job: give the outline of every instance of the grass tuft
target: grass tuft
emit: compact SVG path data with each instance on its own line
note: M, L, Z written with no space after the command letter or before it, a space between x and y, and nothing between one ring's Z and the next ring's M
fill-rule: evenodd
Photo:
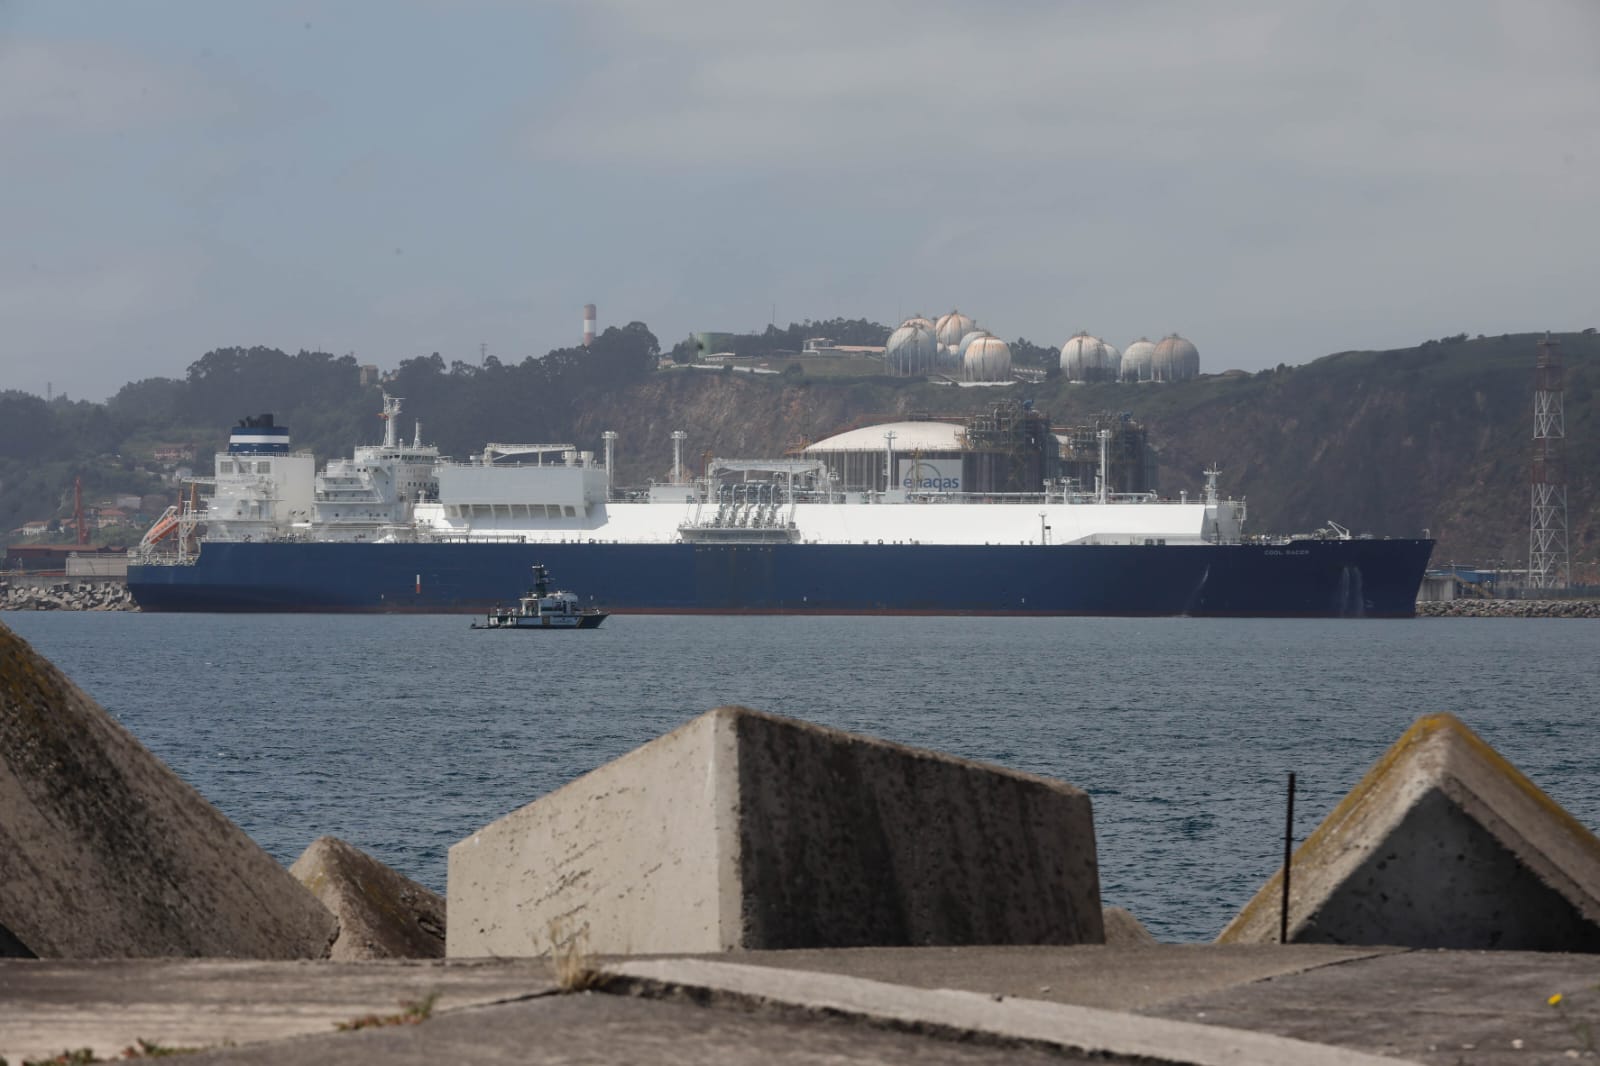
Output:
M550 943L548 953L554 978L559 989L567 993L585 992L603 987L605 978L603 972L596 966L594 958L587 950L587 926L570 933L561 919L551 919L548 929Z
M419 1024L429 1018L439 997L439 992L435 989L419 1000L401 1002L401 1012L389 1015L368 1014L343 1022L334 1023L337 1031L353 1031L365 1029L390 1026Z
M143 1059L195 1053L203 1049L196 1047L181 1047L164 1045L137 1037L135 1043L125 1048L111 1060L99 1058L90 1048L69 1049L44 1059L24 1059L21 1066L84 1066L115 1061ZM7 1066L6 1060L0 1056L0 1066Z

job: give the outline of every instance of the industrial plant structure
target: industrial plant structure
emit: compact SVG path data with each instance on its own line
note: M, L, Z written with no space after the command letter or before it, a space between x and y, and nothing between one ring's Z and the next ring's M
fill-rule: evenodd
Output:
M913 376L943 375L968 383L999 383L1012 381L1012 360L1009 345L985 330L979 329L974 319L953 309L935 322L919 314L906 319L891 335L886 345L885 360L891 372Z
M1175 333L1156 343L1142 337L1133 342L1119 355L1115 347L1086 333L1078 333L1068 340L1061 350L1062 373L1071 381L1175 382L1193 379L1200 374L1199 352L1193 343Z
M1127 415L1102 414L1083 424L1059 427L1026 403L994 403L984 412L963 416L923 416L851 429L806 446L799 453L805 458L823 461L835 483L843 492L954 492L992 494L1040 493L1048 487L1079 493L1138 494L1155 492L1154 463L1144 426Z
M943 376L962 383L1005 383L1014 379L1011 348L988 330L980 328L972 317L953 309L935 320L918 313L904 320L889 336L883 357L890 372L910 376ZM1194 344L1174 332L1156 343L1141 336L1124 351L1103 339L1082 330L1068 339L1059 350L1060 373L1071 382L1172 382L1190 380L1200 373L1199 352Z

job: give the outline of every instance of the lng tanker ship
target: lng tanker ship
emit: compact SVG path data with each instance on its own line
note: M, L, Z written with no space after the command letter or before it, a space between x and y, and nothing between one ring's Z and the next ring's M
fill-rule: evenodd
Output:
M1026 407L1003 404L961 420L922 419L862 427L773 460L712 459L698 477L685 477L678 454L666 481L626 492L612 485L614 433L607 433L604 460L567 444L491 444L467 462L444 461L433 447L398 440L399 399L384 397L385 440L315 473L311 456L291 451L287 430L267 416L242 421L217 459L208 504L165 515L129 560L128 586L143 610L160 611L450 612L487 609L521 586L531 564L547 565L592 602L621 613L731 613L1410 617L1433 541L1356 537L1336 524L1303 537L1247 537L1245 501L1221 497L1214 468L1199 498L1163 499L1145 487L1141 433L1125 418L1066 435ZM1114 478L1140 491L1112 491Z

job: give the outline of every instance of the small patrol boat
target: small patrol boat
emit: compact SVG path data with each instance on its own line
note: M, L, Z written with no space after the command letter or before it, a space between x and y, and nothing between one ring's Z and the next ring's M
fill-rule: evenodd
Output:
M550 591L549 570L542 564L532 565L533 589L520 599L517 607L497 607L488 612L483 623L473 623L470 628L476 630L595 629L610 615L597 608L582 608L577 594L563 590Z

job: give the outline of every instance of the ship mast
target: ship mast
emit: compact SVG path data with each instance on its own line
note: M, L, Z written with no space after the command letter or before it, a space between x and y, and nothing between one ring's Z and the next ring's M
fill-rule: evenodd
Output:
M378 416L385 421L385 427L384 448L391 449L397 447L397 418L401 410L402 398L391 397L385 391L382 395L383 401L383 411Z

